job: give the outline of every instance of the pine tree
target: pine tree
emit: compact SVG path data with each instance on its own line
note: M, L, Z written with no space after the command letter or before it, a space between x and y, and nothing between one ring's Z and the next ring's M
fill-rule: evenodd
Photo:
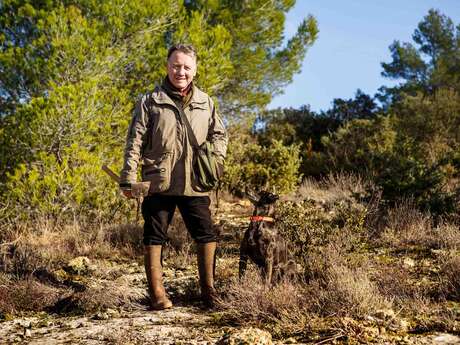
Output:
M393 99L398 100L401 93L409 93L413 95L418 91L431 95L441 88L451 88L460 92L460 24L456 27L451 19L438 11L432 9L419 24L412 37L415 44L396 41L390 46L392 61L388 63L382 63L383 70L382 75L389 78L403 81L397 86L392 88L382 87L380 98L389 104Z
M127 128L133 106L139 95L149 91L164 78L167 47L174 42L193 43L199 52L198 85L217 99L222 113L228 119L237 118L241 110L263 108L299 70L307 47L314 42L317 31L315 19L309 18L302 23L296 35L283 47L283 30L286 11L293 6L294 1L202 1L144 0L6 0L0 3L0 163L1 202L10 213L27 211L25 215L82 213L97 215L100 209L110 210L119 203L114 188L108 188L110 182L98 169L105 162L119 168Z

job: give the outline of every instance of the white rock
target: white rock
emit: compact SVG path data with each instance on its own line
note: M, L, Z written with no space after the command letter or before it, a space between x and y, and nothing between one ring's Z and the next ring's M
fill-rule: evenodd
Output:
M272 337L270 333L266 331L259 329L251 327L234 331L223 336L215 345L272 345Z
M445 333L440 333L442 334L433 335L432 338L433 344L446 345L456 344L460 344L460 337Z
M409 267L415 267L415 261L413 259L409 258L405 258L403 262L404 266Z

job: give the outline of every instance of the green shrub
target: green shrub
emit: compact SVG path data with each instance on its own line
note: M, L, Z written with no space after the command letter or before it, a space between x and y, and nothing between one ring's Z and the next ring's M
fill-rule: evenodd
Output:
M301 161L299 155L299 146L295 145L287 146L283 145L281 141L273 140L270 145L266 147L258 144L251 140L251 138L242 136L234 138L230 141L226 163L226 172L224 178L224 185L229 189L235 191L243 191L247 187L256 190L264 189L267 190L273 190L281 194L293 191L300 181L299 169Z
M312 199L306 199L300 202L287 201L278 203L276 216L278 228L283 235L293 246L295 255L300 263L307 269L311 254L332 243L339 245L346 246L346 242L341 239L342 236L347 237L351 242L360 238L364 233L364 224L367 213L366 207L354 200L339 199L329 202L319 202Z
M389 111L389 115L377 117L371 120L352 120L332 134L322 139L332 170L358 173L370 179L382 189L382 195L384 199L393 203L405 198L412 198L417 206L436 214L455 214L459 204L458 190L459 164L456 157L460 148L459 126L460 98L457 93L447 90L441 90L434 95L427 97L422 95L406 96Z

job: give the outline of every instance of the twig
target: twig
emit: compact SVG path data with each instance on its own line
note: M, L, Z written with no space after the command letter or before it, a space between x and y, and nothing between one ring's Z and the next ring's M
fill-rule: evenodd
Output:
M315 345L323 344L328 342L331 341L335 340L345 335L343 332L339 332L339 333L333 336L334 337L327 338L319 342L315 343Z

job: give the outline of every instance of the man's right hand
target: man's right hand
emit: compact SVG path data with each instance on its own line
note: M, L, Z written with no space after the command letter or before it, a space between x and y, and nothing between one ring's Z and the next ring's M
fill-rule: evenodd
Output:
M125 197L130 199L133 198L132 191L129 189L122 189L122 192Z

